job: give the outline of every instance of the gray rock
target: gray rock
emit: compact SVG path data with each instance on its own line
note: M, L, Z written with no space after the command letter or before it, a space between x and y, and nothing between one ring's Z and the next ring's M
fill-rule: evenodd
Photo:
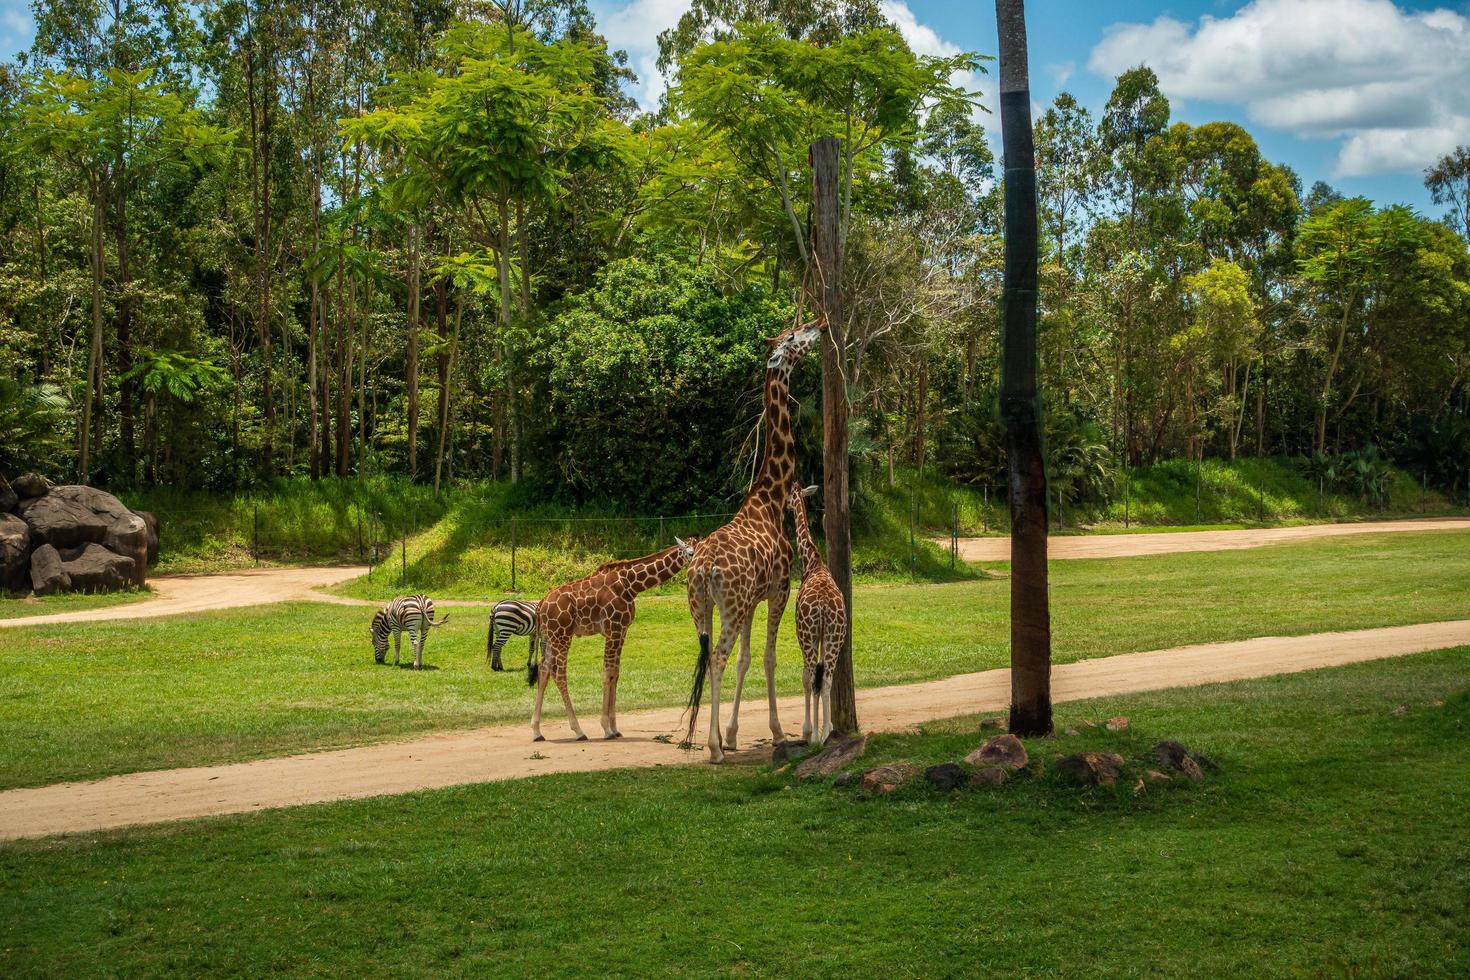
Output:
M804 760L796 767L795 774L798 778L826 777L845 767L865 753L867 744L867 735L862 735L844 740L830 740L820 752Z
M60 556L55 547L49 544L43 544L34 551L30 558L30 575L32 590L39 596L49 595L71 590L71 579L64 570Z
M30 532L24 521L8 513L0 513L0 594L5 591L20 592L29 591L30 543Z
M142 517L132 513L128 513L117 519L108 529L103 541L104 547L116 554L124 556L132 560L133 564L131 584L140 588L145 584L148 555L148 529Z
M20 499L34 498L41 497L47 494L51 486L48 480L38 474L32 472L21 475L11 482L10 486Z
M158 518L151 512L140 510L131 511L144 520L148 533L147 556L147 563L151 566L157 562L160 537L160 528Z
M18 496L2 476L0 479L0 513L8 513L14 510L19 500Z
M926 768L924 773L925 779L936 788L947 791L955 789L965 781L967 773L963 766L955 763L943 763Z
M1029 760L1025 747L1015 735L1008 733L992 737L965 758L966 762L975 767L995 766L1012 771L1024 768Z
M58 549L68 548L88 543L101 543L112 521L82 505L54 494L37 497L22 498L15 512L29 527L33 541L51 545Z
M869 769L862 773L860 780L861 788L874 795L881 795L893 792L917 775L921 767L914 763L900 763Z
M1058 772L1075 784L1085 786L1111 785L1115 783L1125 760L1116 753L1085 752L1069 755L1058 759L1055 765Z
M850 771L841 773L837 776L833 783L833 787L843 788L852 785L856 780L856 774Z
M777 765L802 757L810 750L810 745L806 741L796 740L784 740L774 745L772 751L772 764Z
M116 496L99 489L84 485L65 485L52 487L50 495L79 505L94 513L109 518L109 523L132 513Z
M129 586L134 576L132 559L112 552L99 544L90 543L63 555L62 568L70 579L72 589L92 592L119 590Z
M970 778L971 785L997 787L1005 783L1009 777L1009 772L997 766L987 766L974 772Z

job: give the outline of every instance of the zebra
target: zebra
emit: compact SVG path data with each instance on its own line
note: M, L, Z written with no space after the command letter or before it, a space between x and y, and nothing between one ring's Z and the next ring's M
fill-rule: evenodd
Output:
M423 644L431 627L444 625L448 618L448 613L440 620L434 620L434 603L427 595L418 594L395 598L374 615L370 629L375 661L380 664L385 663L389 634L394 636L394 665L398 666L401 637L405 630L409 635L414 654L414 670L422 669Z
M537 640L540 634L538 615L539 601L525 601L509 599L497 602L492 610L487 641L487 659L491 661L492 670L502 671L501 651L511 636L526 636L530 637L528 664L535 659Z

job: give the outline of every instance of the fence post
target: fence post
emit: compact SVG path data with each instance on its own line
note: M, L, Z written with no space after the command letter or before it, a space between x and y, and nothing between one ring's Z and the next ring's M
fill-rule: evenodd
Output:
M1201 520L1201 507L1202 459L1197 458L1196 463L1196 489L1195 512L1195 523L1199 524Z
M407 535L403 534L401 538L401 567L400 586L406 585L406 539Z
M982 533L988 532L989 491L990 487L988 481L984 486L984 492L982 512Z
M915 550L915 504L914 491L911 484L909 504L910 558L910 566L911 582L914 582L916 561Z
M660 551L664 548L665 532L665 516L659 516L659 526L657 546L656 551Z
M252 549L252 555L257 566L259 565L260 556L259 553L259 506L257 502L254 506Z
M1131 481L1129 475L1129 471L1125 463L1124 472L1124 479L1125 485L1124 489L1125 503L1125 529L1131 527Z
M357 548L359 556L359 561L362 561L364 557L364 546L362 516L362 510L359 504L357 510Z
M957 502L953 504L952 535L951 546L951 571L955 570L957 560L958 536L958 504Z
M511 592L517 591L517 520L513 516L511 519Z
M1263 458L1258 461L1258 522L1264 523L1264 460Z

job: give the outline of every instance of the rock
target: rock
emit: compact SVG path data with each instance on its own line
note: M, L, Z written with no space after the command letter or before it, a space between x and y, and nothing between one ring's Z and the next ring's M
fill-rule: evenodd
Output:
M1079 723L1082 727L1093 728L1097 727L1097 723L1095 721L1087 720L1083 720Z
M52 487L49 495L77 504L92 512L108 519L109 523L132 513L117 497L105 491L87 485L65 485Z
M1115 753L1086 752L1074 754L1060 758L1056 763L1057 770L1070 781L1083 786L1111 785L1115 783L1124 762L1123 758Z
M1180 772L1193 782L1201 782L1204 778L1203 773L1197 761L1193 757L1186 756L1178 767Z
M1139 778L1136 782L1133 788L1134 795L1140 795L1146 791L1146 785L1143 778Z
M19 499L38 498L46 495L51 487L50 483L41 475L31 472L22 475L11 482L10 486Z
M39 596L49 595L70 590L71 586L70 578L63 568L60 556L55 547L49 544L43 544L30 555L30 578L33 591Z
M1125 716L1116 716L1107 720L1105 724L1107 730L1116 732L1121 731L1126 731L1129 727L1129 719Z
M1071 737L1075 737L1079 735L1078 729L1070 727L1064 731L1064 735Z
M38 497L22 498L15 513L28 525L34 543L50 544L58 550L88 543L101 543L112 520L96 513L83 505L53 494Z
M1007 719L1003 717L993 717L982 720L980 727L982 730L989 729L1004 729L1007 724Z
M0 512L0 593L29 591L30 545L31 538L28 526L20 519L10 514Z
M995 766L1012 771L1024 768L1029 761L1025 747L1015 735L1007 733L990 738L980 747L965 758L966 762L975 767Z
M1009 774L1006 770L996 766L987 766L976 771L970 776L970 785L998 787L1007 781Z
M1432 709L1444 707L1445 702L1441 699L1433 699L1425 703L1425 706Z
M843 740L829 740L821 751L798 764L794 774L799 778L825 777L837 772L865 753L867 742L867 735L863 735Z
M134 575L132 559L112 552L98 544L90 543L63 556L62 568L70 579L72 589L91 592L119 590L130 584Z
M861 788L874 795L881 795L893 792L915 776L921 768L915 763L899 763L870 769L862 773L860 780Z
M1390 711L1390 715L1396 717L1401 717L1408 714L1409 709L1407 704L1401 704Z
M151 566L157 562L160 538L159 529L159 522L156 516L151 512L140 510L131 511L143 520L146 526L148 535L147 552L147 563Z
M0 513L7 513L14 510L18 502L18 495L4 478L0 476Z
M1199 763L1182 743L1172 740L1164 740L1154 746L1154 756L1163 767L1175 770L1195 782L1201 781L1204 777ZM1210 768L1216 768L1211 761Z
M148 560L148 530L143 518L130 512L115 521L108 529L103 541L103 546L114 553L131 559L133 563L131 584L140 588L145 583Z
M810 748L809 742L799 740L784 740L774 745L772 751L772 764L777 765L787 762L806 754Z
M849 786L856 781L856 774L849 771L839 774L833 783L834 787L845 787Z
M943 763L926 768L924 773L925 779L937 788L947 791L957 788L966 778L966 770L961 766L955 763Z
M1148 770L1144 778L1151 783L1162 783L1171 781L1171 777L1164 773L1157 770Z

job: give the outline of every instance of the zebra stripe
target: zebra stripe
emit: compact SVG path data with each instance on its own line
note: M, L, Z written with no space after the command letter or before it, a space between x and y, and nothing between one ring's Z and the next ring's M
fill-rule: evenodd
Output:
M533 658L539 627L538 611L539 601L503 600L496 603L492 610L487 638L487 657L491 662L492 670L502 671L501 652L511 636L530 636L530 651Z
M394 641L394 665L398 665L402 633L407 632L413 649L415 669L421 669L423 644L431 627L443 625L448 620L448 613L443 619L434 620L434 603L427 595L418 594L394 598L374 616L370 629L376 663L385 662L390 633Z

